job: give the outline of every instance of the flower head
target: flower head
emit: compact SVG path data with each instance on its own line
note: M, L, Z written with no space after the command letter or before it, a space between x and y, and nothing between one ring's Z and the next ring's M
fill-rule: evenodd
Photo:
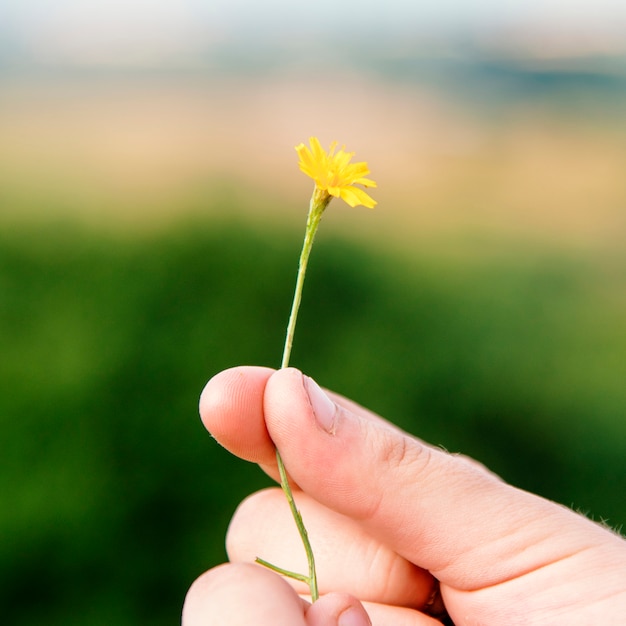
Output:
M352 207L362 205L372 209L377 203L365 191L353 185L358 184L367 187L376 187L377 183L364 177L370 173L366 162L349 163L355 153L345 152L345 146L335 153L338 142L332 142L328 153L321 147L319 140L315 137L310 137L310 148L302 143L295 147L299 157L299 169L314 180L317 189L333 197L339 197Z

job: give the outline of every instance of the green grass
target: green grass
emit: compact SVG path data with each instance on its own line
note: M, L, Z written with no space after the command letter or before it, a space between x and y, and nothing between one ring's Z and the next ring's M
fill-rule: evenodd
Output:
M223 536L230 516L241 497L269 482L257 468L229 456L204 431L197 416L197 401L205 381L220 370L243 362L274 366L279 363L302 233L243 229L237 224L206 222L135 240L80 229L26 226L0 235L0 436L2 443L0 530L0 596L7 624L169 624L177 622L185 591L197 574L224 559ZM323 384L356 399L429 441L477 457L511 482L620 525L625 522L626 381L626 263L620 258L592 260L539 251L515 250L484 260L444 260L429 256L402 257L370 251L321 232L313 254L292 361Z

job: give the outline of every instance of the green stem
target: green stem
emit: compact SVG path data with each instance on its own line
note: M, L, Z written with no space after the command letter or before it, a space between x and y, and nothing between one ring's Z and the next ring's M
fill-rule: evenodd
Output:
M319 596L315 563L313 551L309 540L307 531L302 519L300 512L297 508L293 496L288 480L286 470L280 454L276 449L276 457L281 480L281 487L285 495L298 530L306 553L308 565L308 570L309 574L301 579L305 581L309 587L312 602L315 602Z
M307 575L300 574L280 567L273 564L259 557L256 557L255 561L260 564L282 575L308 584L309 578Z
M299 265L295 289L287 330L281 365L281 369L288 367L289 363L299 308L301 301L304 282L309 258L315 237L323 212L332 198L325 192L320 192L316 187L311 199L304 239L299 261Z
M327 192L315 188L311 199L303 245L299 261L299 265L294 295L287 330L281 365L281 369L288 367L289 363L299 308L300 306L307 265L314 240L323 212L332 198ZM295 503L282 458L277 448L276 458L280 476L280 483L287 500L302 541L307 556L309 575L305 576L288 571L273 565L261 559L257 559L258 562L282 574L307 583L309 587L312 603L319 598L315 563L313 551L300 513Z

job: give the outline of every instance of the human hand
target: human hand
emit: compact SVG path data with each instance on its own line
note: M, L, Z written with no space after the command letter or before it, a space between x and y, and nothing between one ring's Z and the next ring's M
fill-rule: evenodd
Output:
M257 555L292 571L306 571L306 560L281 489L264 490L245 499L235 514L226 539L230 563L210 571L195 582L186 598L183 625L230 624L344 626L338 619L342 612L347 626L367 625L358 597L375 625L422 626L442 623L428 614L437 582L445 609L456 626L575 625L617 625L626 623L626 542L617 535L566 508L508 485L472 460L426 445L343 397L324 391L294 368L275 371L256 367L239 367L220 373L207 384L199 406L204 425L223 446L241 458L257 463L277 480L274 445L281 451L316 556L321 599L310 607L296 594L306 594L306 588L251 563Z

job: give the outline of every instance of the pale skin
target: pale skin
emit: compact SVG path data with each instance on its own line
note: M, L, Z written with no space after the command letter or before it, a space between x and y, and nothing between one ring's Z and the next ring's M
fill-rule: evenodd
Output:
M202 575L189 590L183 611L183 626L367 626L434 626L443 622L428 614L437 579L445 609L455 626L606 626L626 624L626 541L615 533L562 506L510 486L471 459L439 450L405 433L379 417L339 395L323 390L293 367L277 371L258 367L238 367L219 373L205 386L199 406L203 423L217 441L235 455L258 464L276 480L275 445L281 451L317 560L321 599L311 606L305 599L307 587L253 563L256 555L287 569L306 573L306 559L281 489L264 490L247 498L236 511L226 537L229 562Z

